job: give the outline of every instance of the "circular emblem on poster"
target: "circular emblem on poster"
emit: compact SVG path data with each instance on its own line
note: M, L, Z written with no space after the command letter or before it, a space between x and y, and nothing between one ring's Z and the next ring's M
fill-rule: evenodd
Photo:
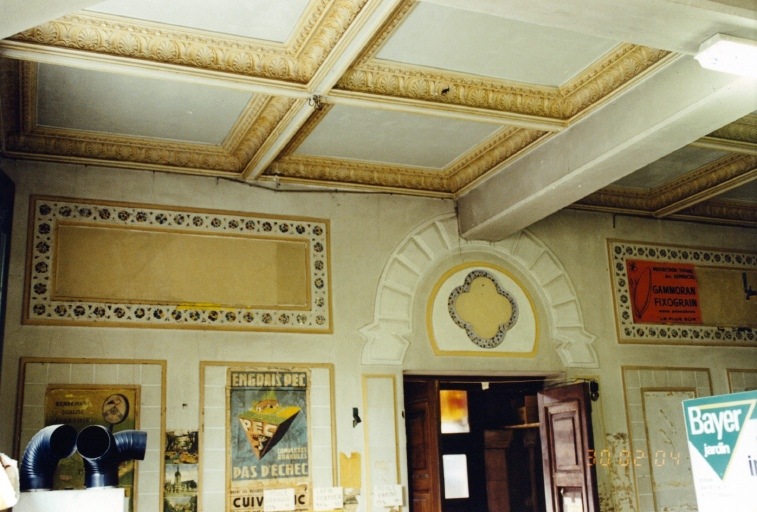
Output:
M122 394L112 394L104 400L102 407L102 415L106 423L113 425L119 424L127 418L129 410L129 402L126 396Z

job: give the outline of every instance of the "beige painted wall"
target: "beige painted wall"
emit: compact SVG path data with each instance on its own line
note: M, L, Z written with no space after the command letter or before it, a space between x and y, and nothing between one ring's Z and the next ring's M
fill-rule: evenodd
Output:
M163 359L167 360L166 429L199 429L199 361L225 361L334 364L336 403L335 417L337 453L363 453L363 485L399 474L402 483L406 483L403 422L398 413L396 426L399 460L387 473L365 436L365 425L352 428L352 406L371 411L401 410L401 372L536 373L565 372L566 377L587 376L599 378L601 398L593 410L597 447L610 443L628 447L627 407L624 401L632 379L654 379L644 367L664 368L667 378L684 380L692 374L687 368L708 368L713 393L729 392L727 369L757 369L754 348L730 348L618 345L615 329L606 244L607 238L757 251L757 231L718 226L704 226L573 211L560 212L527 229L559 259L578 296L585 330L592 335L600 368L565 368L552 345L543 342L535 359L509 358L436 357L424 340L423 326L415 324L403 365L362 365L364 339L359 330L373 322L377 288L387 261L408 234L430 219L455 212L453 202L385 195L337 194L326 192L280 193L228 181L148 172L8 161L2 161L4 171L16 182L16 201L0 404L0 451L11 451L15 408L19 357L47 357L121 359ZM280 215L309 216L331 220L331 265L334 332L327 335L251 332L31 326L20 325L26 240L28 195L40 194ZM634 484L634 474L629 467L610 465L598 468L604 510L629 511L650 500ZM394 376L397 397L380 395L386 387L385 375ZM422 304L424 287L416 297ZM628 370L625 378L622 367L643 369ZM219 483L204 482L205 489Z

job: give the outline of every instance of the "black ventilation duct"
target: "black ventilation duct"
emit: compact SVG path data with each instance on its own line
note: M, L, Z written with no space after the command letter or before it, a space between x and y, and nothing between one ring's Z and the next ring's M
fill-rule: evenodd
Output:
M52 490L54 481L54 473L60 460L68 457L76 451L77 432L72 426L65 424L47 426L35 434L25 449L19 470L19 486L21 491L31 491Z
M120 463L130 460L143 460L145 455L147 435L145 431L125 430L113 434L105 427L98 425L90 425L81 430L76 441L76 446L84 462L86 488L101 487L114 487L118 485L118 468Z

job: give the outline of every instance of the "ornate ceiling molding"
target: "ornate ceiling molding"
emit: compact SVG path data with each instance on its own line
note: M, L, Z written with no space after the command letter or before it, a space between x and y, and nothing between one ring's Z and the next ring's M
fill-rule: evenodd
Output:
M468 153L462 158L445 169L444 173L450 190L458 195L491 172L497 167L550 136L551 132L519 128L506 128L498 132L495 136Z
M630 45L620 45L574 80L559 88L530 86L503 80L487 79L456 73L441 73L436 70L376 60L361 62L349 70L338 82L336 87L342 90L367 94L391 96L427 102L459 105L472 108L501 111L540 118L568 120L585 111L624 86L657 66L668 56L668 52Z
M374 164L329 158L290 155L279 159L260 177L265 180L297 184L318 183L326 187L330 183L341 187L345 186L355 189L365 189L402 192L414 195L422 195L440 197L451 197L453 192L449 187L447 181L440 177L440 173L432 169L422 169L405 166Z
M717 160L684 175L675 180L650 190L612 186L608 187L588 196L575 204L576 208L635 214L649 216L679 218L684 216L712 222L727 221L752 223L757 222L757 207L736 201L710 200L715 196L730 188L751 181L757 177L757 156L734 154Z
M682 203L686 206L711 198L729 189L752 180L757 176L757 156L734 154L715 161L653 190L653 205L655 209L655 216L661 217L682 208Z
M313 112L305 123L292 138L282 151L280 155L282 157L290 156L307 138L318 125L325 117L334 106L330 104L323 104L321 107L313 111Z
M757 207L752 203L747 203L735 201L709 200L692 206L678 212L670 217L686 220L691 220L703 222L712 222L742 226L757 227Z
M479 109L501 111L540 118L569 120L660 64L670 53L665 51L627 44L621 44L575 78L560 87L534 86L510 81L482 78L460 73L440 72L434 69L408 65L402 65L376 58L382 46L418 4L415 0L405 0L380 32L370 43L353 66L337 83L336 88L345 91L375 95L382 95L434 103L450 104Z
M21 155L43 159L62 158L70 162L84 162L95 161L109 165L126 165L140 168L197 171L212 175L239 174L260 149L297 101L289 98L276 98L259 95L253 97L224 141L220 146L134 136L128 136L40 126L36 124L37 114L37 64L28 62L7 62L4 66L3 97L19 98L19 102L10 102L6 109L6 121L18 131L10 130L6 135L6 150L9 155Z
M453 195L459 193L496 167L519 153L551 132L509 127L504 128L448 166L440 169L426 169L418 167L360 163L341 159L296 155L295 152L334 106L325 104L321 109L313 113L307 122L290 142L277 160L262 177L279 181L306 182L326 181L332 183L347 183L360 188L377 187L407 191L422 195Z
M673 57L670 52L646 47L627 44L621 44L603 57L571 81L561 86L559 90L566 108L563 114L570 118L586 111L608 97L653 71Z
M751 114L727 125L722 128L711 133L710 137L715 139L731 141L737 141L757 145L757 114Z
M757 155L757 115L752 114L731 123L707 136L700 139L692 144L700 147Z
M191 31L145 22L139 24L115 16L78 14L65 16L12 36L13 41L82 51L116 57L122 57L172 65L306 84L312 77L368 0L319 0L312 3L293 32L295 38L282 45L221 34Z

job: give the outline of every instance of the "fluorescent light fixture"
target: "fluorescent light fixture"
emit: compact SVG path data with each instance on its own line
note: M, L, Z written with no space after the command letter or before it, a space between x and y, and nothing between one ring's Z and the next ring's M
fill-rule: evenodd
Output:
M703 68L739 75L744 76L757 77L757 42L750 40L721 34L717 34L700 45L699 52L694 56Z

